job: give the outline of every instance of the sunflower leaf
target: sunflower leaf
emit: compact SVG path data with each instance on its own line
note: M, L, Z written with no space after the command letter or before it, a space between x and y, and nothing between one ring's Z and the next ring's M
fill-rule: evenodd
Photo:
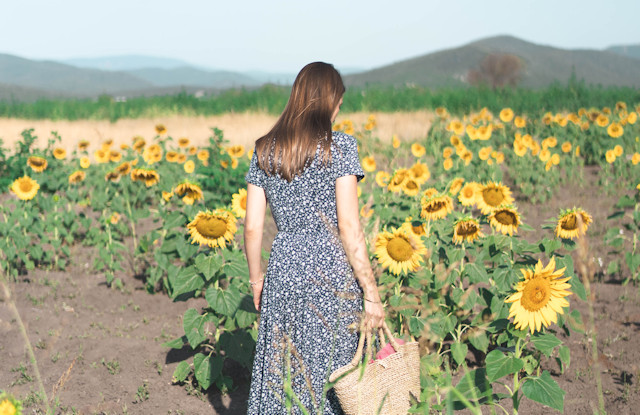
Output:
M548 406L562 412L564 408L564 399L565 391L561 389L557 383L552 379L550 373L545 370L540 377L534 377L528 378L522 386L523 395L532 400Z
M207 339L206 335L204 333L204 325L206 321L204 316L200 315L198 311L194 308L190 308L184 313L183 320L183 326L185 333L185 335L192 349L194 350L203 342Z
M210 285L205 292L205 298L210 306L216 313L232 317L240 305L242 300L242 296L235 286L230 286L226 289L217 288L213 285Z
M553 349L562 344L562 341L558 339L555 335L547 333L543 334L537 334L530 338L535 348L541 352L546 356L549 357L553 351Z
M195 264L197 268L204 276L207 281L211 279L215 274L222 266L222 259L218 254L207 255L202 253L197 256L195 260Z
M468 351L468 347L465 343L461 343L457 342L452 344L451 345L451 353L453 358L458 365L461 365L465 360Z
M507 356L502 352L498 350L494 350L487 354L485 361L486 365L486 370L489 381L493 382L505 376L519 372L524 366L524 362L520 359L514 356Z
M191 371L191 367L187 361L181 361L177 366L173 373L172 378L172 383L179 383L183 382L187 377Z
M193 265L182 269L177 272L169 273L168 276L169 283L172 289L171 292L171 297L175 300L180 296L198 290L204 286L205 282L198 272L197 273Z
M483 401L492 395L492 389L491 384L487 378L485 368L481 368L466 373L455 387L467 400L474 402ZM451 395L454 405L454 409L459 410L465 408L464 404L455 398L455 395Z
M204 390L208 389L215 381L220 376L224 359L220 356L205 355L201 353L199 353L194 356L194 373L200 387Z

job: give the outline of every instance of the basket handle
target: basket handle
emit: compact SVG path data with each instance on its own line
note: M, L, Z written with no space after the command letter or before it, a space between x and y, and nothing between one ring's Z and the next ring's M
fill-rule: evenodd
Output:
M354 357L351 362L351 366L357 366L361 361L364 349L365 339L367 343L367 348L365 356L367 361L369 360L372 354L372 343L371 339L372 335L372 330L368 329L361 329L359 340L355 356ZM385 340L385 336L388 337L389 341L396 352L400 350L399 346L385 322L384 321L382 327L378 329L378 333L379 339L383 347L386 345Z

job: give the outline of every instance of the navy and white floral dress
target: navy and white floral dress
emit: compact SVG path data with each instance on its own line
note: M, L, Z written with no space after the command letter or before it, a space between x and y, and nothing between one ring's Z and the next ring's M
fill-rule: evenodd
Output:
M313 162L305 171L290 182L276 175L269 176L258 167L256 153L252 159L246 181L264 189L278 232L273 242L262 294L261 315L251 382L248 414L260 415L302 413L299 407L303 406L311 414L343 414L332 390L324 391L330 373L351 361L357 347L358 335L352 330L362 310L362 291L355 279L338 234L335 190L336 178L353 174L360 180L364 175L358 156L356 138L334 131L331 149L331 163L323 168L318 152Z

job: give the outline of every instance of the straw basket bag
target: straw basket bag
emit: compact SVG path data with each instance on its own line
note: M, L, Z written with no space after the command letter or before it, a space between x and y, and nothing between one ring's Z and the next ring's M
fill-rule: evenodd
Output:
M371 355L371 331L361 332L358 346L355 356L349 364L338 369L331 374L329 380L335 383L334 388L339 401L346 415L367 415L371 414L398 415L406 415L411 405L411 399L418 400L420 393L419 364L419 348L417 342L411 342L400 345L395 341L388 327L384 324L383 328L379 330L379 338L382 348L386 345L384 338L387 336L393 348L396 352L384 358L370 362ZM364 364L362 358L365 339L367 344L367 348Z

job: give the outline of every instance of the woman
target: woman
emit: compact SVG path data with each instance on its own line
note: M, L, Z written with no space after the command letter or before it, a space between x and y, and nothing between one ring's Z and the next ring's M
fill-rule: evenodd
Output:
M295 80L287 106L272 129L257 141L247 177L247 212L245 222L244 240L255 307L261 314L251 385L248 414L265 414L297 413L304 407L309 413L338 414L342 411L332 391L326 392L325 385L331 372L351 361L357 347L358 333L354 330L364 307L365 322L371 327L381 327L384 313L371 267L359 218L357 183L364 175L358 158L356 138L332 131L331 127L339 111L345 89L340 75L331 64L316 62L303 67ZM262 234L267 201L278 229L272 248L266 275L261 274Z

